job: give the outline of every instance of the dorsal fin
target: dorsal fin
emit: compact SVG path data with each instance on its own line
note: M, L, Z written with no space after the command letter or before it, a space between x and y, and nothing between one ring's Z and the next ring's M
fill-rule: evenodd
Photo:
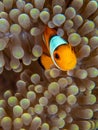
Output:
M49 49L49 42L51 37L55 35L56 35L56 30L54 29L52 29L48 27L46 27L44 33L44 37L45 43L48 49Z

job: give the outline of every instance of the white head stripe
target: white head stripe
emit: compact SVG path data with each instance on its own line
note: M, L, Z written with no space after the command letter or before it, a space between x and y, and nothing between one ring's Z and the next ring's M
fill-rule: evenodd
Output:
M56 48L61 45L68 44L64 39L57 35L55 36L53 36L50 41L50 54L53 61L56 66L60 69L60 68L56 63L54 59L54 58L53 54Z

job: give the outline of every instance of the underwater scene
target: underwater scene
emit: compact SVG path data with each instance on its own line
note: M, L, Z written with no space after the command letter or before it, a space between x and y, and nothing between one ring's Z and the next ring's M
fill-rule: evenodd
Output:
M98 0L0 0L0 130L98 130Z

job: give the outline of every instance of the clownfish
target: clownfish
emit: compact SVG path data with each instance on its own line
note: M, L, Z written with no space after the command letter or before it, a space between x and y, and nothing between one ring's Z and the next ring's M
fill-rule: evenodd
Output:
M77 61L77 59L74 51L70 44L68 42L58 35L57 36L57 31L54 29L52 29L48 27L46 27L44 32L43 35L43 39L44 43L42 43L43 53L41 57L40 58L40 62L42 66L46 69L49 69L53 63L57 68L59 68L61 70L66 71L74 69L76 65Z

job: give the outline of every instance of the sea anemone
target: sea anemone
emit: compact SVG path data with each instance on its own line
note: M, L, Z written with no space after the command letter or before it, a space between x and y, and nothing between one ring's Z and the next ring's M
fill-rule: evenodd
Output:
M66 0L30 0L1 0L0 3L0 75L0 118L0 124L1 130L43 130L96 130L98 127L98 94L97 90L98 84L98 0L74 0L70 1ZM70 71L65 72L60 70L53 65L50 69L44 70L39 63L39 59L43 52L42 46L43 40L42 36L46 26L57 29L57 34L66 39L71 44L75 51L77 59L77 63L76 68Z

